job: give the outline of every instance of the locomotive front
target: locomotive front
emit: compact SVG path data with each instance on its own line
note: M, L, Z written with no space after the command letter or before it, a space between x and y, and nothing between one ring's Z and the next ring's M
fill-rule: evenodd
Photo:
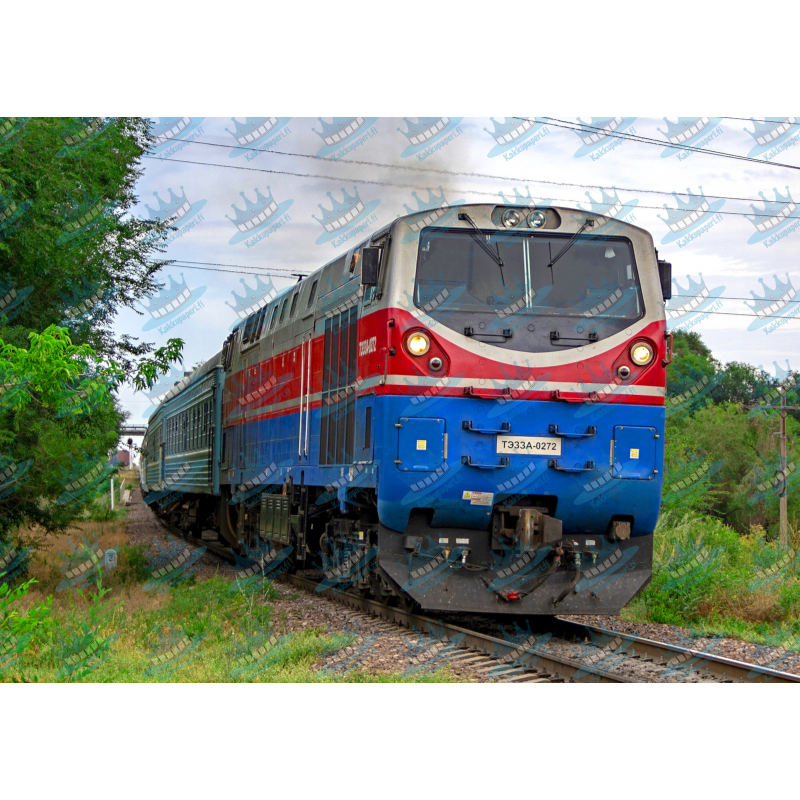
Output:
M397 220L383 248L378 308L364 308L359 321L358 372L369 392L359 392L359 415L369 414L373 442L359 457L377 464L378 580L429 610L519 614L616 613L651 580L654 530L659 510L663 475L665 371L670 356L663 308L670 284L669 265L659 261L648 232L610 217L566 209L466 205L433 214L424 212Z

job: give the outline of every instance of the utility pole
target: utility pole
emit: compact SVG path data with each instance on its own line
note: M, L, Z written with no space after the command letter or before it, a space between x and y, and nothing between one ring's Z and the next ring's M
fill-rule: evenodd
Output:
M800 409L800 406L787 406L786 397L786 388L782 386L779 390L781 394L780 413L780 425L778 433L779 440L780 476L781 486L779 496L779 540L782 546L788 546L788 491L787 484L788 480L787 447L788 436L786 430L787 411Z
M787 465L787 445L786 422L787 409L786 402L786 395L784 391L781 397L780 425L779 440L780 464L780 471L782 483L781 491L779 496L780 504L780 516L779 539L782 546L788 546L788 506L787 477L786 473Z
M779 542L783 547L788 547L788 480L787 445L788 437L786 429L787 411L792 410L800 410L800 406L794 405L787 405L786 396L791 387L790 383L785 383L773 389L780 395L779 430L771 435L778 435L779 459L779 468L772 479L775 486L779 488ZM762 400L765 410L775 406L770 403L766 403ZM757 408L759 404L749 406L751 408Z

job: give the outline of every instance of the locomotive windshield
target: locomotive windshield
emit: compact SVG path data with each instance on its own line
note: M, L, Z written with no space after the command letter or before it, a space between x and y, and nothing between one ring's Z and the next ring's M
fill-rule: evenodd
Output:
M642 316L644 311L632 244L622 237L569 236L522 232L479 233L475 231L426 229L420 239L414 298L415 305L446 326L493 344L532 351L549 350L607 338Z

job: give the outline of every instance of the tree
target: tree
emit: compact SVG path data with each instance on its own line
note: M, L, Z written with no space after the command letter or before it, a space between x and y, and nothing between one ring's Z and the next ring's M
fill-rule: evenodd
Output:
M676 331L673 335L673 359L667 370L667 385L668 395L673 396L684 392L704 377L711 379L720 369L720 364L712 355L710 349L703 343L699 334L694 331L688 332Z
M119 307L128 307L160 288L154 274L168 262L158 259L168 227L164 222L137 219L128 212L137 201L133 186L142 173L140 162L153 140L146 118L87 118L47 119L35 118L28 121L0 154L0 208L17 209L0 233L0 279L18 293L27 292L27 299L4 319L3 339L23 347L30 331L42 331L52 324L69 324L74 342L90 344L99 356L116 359L129 371L135 358L150 352L153 347L126 334L116 341L110 329Z
M24 520L36 522L51 530L61 530L79 515L92 493L92 480L104 475L109 451L116 448L119 425L125 416L111 393L123 380L143 389L180 357L182 341L174 338L161 348L126 335L116 340L111 334L115 313L159 289L155 273L168 262L159 259L169 227L163 222L137 219L129 213L137 201L133 187L141 172L141 159L154 141L148 121L140 118L73 118L0 121L0 130L9 131L0 144L0 299L0 442L0 540Z

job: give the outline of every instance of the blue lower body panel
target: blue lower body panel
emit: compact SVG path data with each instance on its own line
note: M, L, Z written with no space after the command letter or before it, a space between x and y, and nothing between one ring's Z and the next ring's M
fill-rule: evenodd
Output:
M562 520L564 534L603 534L614 516L625 516L633 519L632 536L652 534L659 512L663 474L664 408L655 406L612 404L587 404L517 400L506 401L443 397L413 405L405 396L376 398L381 435L376 441L375 459L380 463L379 514L382 524L396 531L405 531L412 508L433 509L432 526L488 530L493 504L513 502L528 495L551 498L555 518ZM444 419L446 458L440 459L435 444L423 440L431 419ZM407 453L409 446L429 448L434 445L425 471L419 470L420 457L412 459L414 469L405 470L404 460L397 455ZM522 451L498 450L498 437L538 437L539 442L521 440ZM480 433L480 428L503 433Z

